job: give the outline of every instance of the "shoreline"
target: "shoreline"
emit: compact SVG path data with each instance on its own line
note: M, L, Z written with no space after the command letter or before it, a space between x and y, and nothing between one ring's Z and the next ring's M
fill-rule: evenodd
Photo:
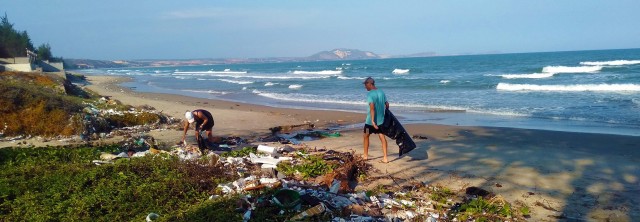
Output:
M416 182L445 185L454 190L475 186L494 192L511 203L522 202L531 208L531 221L553 221L576 220L599 221L611 219L623 221L640 220L640 171L640 137L634 136L521 129L515 128L458 126L419 123L415 124L404 124L410 135L425 137L429 139L413 139L419 147L398 159L398 148L393 141L389 141L388 156L391 163L385 164L377 162L382 158L381 143L375 136L371 137L369 162L376 170L368 176L374 181L358 185L357 189L370 189L378 185L405 186ZM306 121L314 123L317 128L343 126L340 137L303 142L309 147L323 148L342 152L351 151L358 155L362 154L362 132L359 126L365 118L365 113L280 108L168 94L139 92L117 85L129 79L119 76L101 76L85 75L90 84L85 87L103 96L107 96L133 106L149 105L166 114L182 120L185 111L201 108L211 111L214 116L215 124L213 131L214 136L229 136L254 137L271 133L268 128L276 126L301 124ZM173 144L182 138L182 130L160 130L147 133L159 141ZM188 141L193 139L193 130L187 134Z
M468 126L513 128L529 130L543 130L565 132L588 133L633 136L640 136L640 129L633 125L615 124L603 122L594 122L566 119L549 119L518 115L488 113L483 111L458 109L444 111L437 108L427 108L423 110L391 104L394 114L408 124L430 124L456 126ZM203 92L187 92L150 86L136 81L135 77L111 76L116 77L130 78L131 81L122 82L122 87L134 92L143 93L177 95L216 101L221 101L283 109L288 109L337 112L364 113L365 106L360 107L353 104L346 105L334 104L329 104L325 107L314 103L309 103L297 101L281 100L265 97L254 98L246 95L238 96L219 95L214 96Z
M371 137L370 162L379 171L370 176L379 179L372 183L362 185L361 189L371 188L377 184L404 185L417 181L432 184L445 184L455 189L462 189L469 186L478 186L501 195L510 202L521 201L531 208L533 221L557 221L562 219L603 220L608 218L640 219L640 197L636 195L640 188L640 144L640 137L633 136L495 127L454 126L421 123L419 124L404 124L410 135L426 136L428 140L416 139L417 148L401 158L397 157L397 144L389 142L389 164L377 163L382 155L380 143L376 137ZM105 81L119 78L107 76L86 76L93 83L87 87L101 94L106 93L127 104L136 105L148 104L175 117L182 118L185 107L194 108L199 106L211 110L216 121L213 134L242 135L248 136L268 132L268 128L273 126L299 124L305 121L311 121L322 127L336 124L345 125L360 124L364 118L364 113L279 108L166 94L137 92L117 86L118 82ZM304 142L307 146L331 149L338 151L353 151L358 155L362 154L362 134L359 127L341 130L342 137ZM168 139L180 137L182 133L177 131L169 132L164 131L165 135L153 135L159 139ZM118 90L108 90L110 87L121 88Z

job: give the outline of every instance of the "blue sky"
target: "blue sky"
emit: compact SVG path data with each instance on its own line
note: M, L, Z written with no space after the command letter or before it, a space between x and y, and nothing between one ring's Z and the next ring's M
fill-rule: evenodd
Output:
M112 59L148 59L239 58L307 56L320 51L338 48L351 48L371 51L381 54L396 55L429 52L441 54L534 52L601 49L640 48L640 1L561 0L544 0L526 1L506 0L376 1L265 1L195 1L154 1L150 0L128 1L115 0L105 1L70 0L43 1L23 0L0 0L0 13L6 13L16 29L27 30L35 46L48 42L52 47L54 55L69 58Z

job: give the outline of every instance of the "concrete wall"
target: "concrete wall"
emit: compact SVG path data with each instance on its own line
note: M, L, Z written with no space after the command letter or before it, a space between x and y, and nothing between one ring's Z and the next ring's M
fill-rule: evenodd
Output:
M5 64L0 66L4 66L4 70L7 71L16 71L27 72L31 72L34 68L34 66L28 63L26 64Z
M29 58L27 57L17 57L13 58L0 58L0 63L13 64L21 64L30 63Z
M41 67L44 72L59 72L64 70L63 65L63 63L50 63L47 61L42 61L37 64Z

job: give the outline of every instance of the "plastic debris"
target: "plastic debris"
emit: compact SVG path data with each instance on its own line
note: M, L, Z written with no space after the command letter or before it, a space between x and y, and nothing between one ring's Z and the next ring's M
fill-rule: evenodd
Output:
M156 220L161 216L155 213L149 213L146 218L146 222L151 222Z
M298 214L291 218L289 219L292 220L299 220L309 216L312 216L317 215L324 212L326 209L325 205L322 203L321 203L317 205L302 212L303 213Z

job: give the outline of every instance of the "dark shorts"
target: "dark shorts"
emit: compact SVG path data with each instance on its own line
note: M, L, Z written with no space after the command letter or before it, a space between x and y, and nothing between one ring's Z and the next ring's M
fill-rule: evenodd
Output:
M378 125L378 129L376 129L371 125L365 124L364 127L363 132L366 134L377 134L381 133L380 128Z
M214 122L212 118L211 121L207 122L207 124L203 126L203 129L199 129L199 124L196 124L196 130L200 131L201 130L211 131L213 126L214 126Z

